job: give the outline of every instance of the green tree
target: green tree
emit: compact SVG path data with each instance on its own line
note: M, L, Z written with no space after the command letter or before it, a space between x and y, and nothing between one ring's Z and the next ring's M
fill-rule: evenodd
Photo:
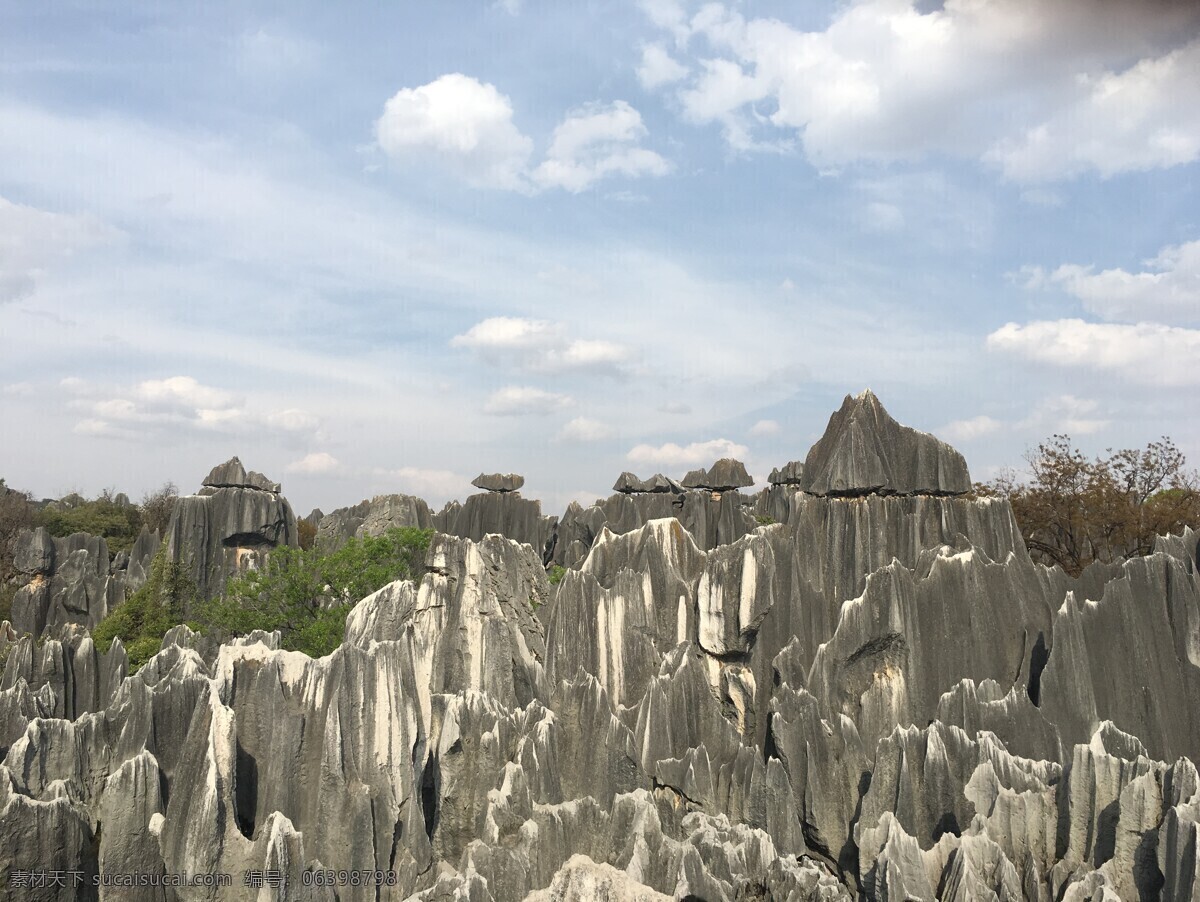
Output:
M39 512L37 519L38 525L44 526L53 537L64 537L77 533L84 533L105 538L110 554L130 550L142 527L142 514L136 506L118 501L113 492L107 490L93 500L83 500L71 506L56 504L48 505Z
M356 602L395 580L419 578L433 531L399 527L377 537L354 538L335 551L326 554L319 549L281 547L273 550L263 568L243 574L227 583L225 595L199 607L198 616L201 626L234 635L245 635L256 629L280 630L283 647L318 657L330 653L343 641L346 616Z
M186 574L182 565L168 559L165 543L154 558L145 584L109 613L91 633L99 651L107 652L115 638L121 639L129 658L131 670L135 671L160 650L163 636L171 628L183 622L183 613L195 597L195 585Z

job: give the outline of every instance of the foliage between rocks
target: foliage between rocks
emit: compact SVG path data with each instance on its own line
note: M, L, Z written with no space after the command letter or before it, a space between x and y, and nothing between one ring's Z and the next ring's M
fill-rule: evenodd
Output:
M181 564L168 560L165 543L154 558L145 584L107 615L91 634L100 652L107 653L114 639L120 638L128 654L131 671L135 671L160 650L163 636L171 628L183 622L183 613L194 597L195 586L185 573Z
M133 504L119 502L111 491L106 490L93 500L86 500L77 495L69 496L61 501L48 505L39 512L36 519L37 524L45 527L51 536L62 538L78 533L84 533L105 538L109 552L113 554L131 549L142 527L143 520L141 510Z
M419 579L433 531L408 527L393 529L378 537L353 538L336 551L326 553L318 549L283 547L272 550L264 569L248 572L228 582L224 597L199 605L198 618L201 627L242 636L256 630L280 630L282 647L318 657L331 653L343 640L346 617L355 603L397 579Z

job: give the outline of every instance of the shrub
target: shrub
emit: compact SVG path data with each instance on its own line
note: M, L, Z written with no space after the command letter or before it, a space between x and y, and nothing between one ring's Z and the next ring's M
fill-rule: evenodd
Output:
M568 569L558 564L553 564L548 571L548 579L551 585L556 585L560 583Z
M398 527L378 537L353 538L336 551L325 553L319 549L281 547L272 551L263 569L241 575L228 583L224 597L200 606L198 617L201 627L243 636L257 629L266 631L279 630L283 647L318 657L331 653L343 641L345 619L354 603L395 580L419 577L433 531Z
M104 537L110 553L130 550L140 532L142 524L142 514L135 505L118 503L111 491L106 491L94 500L81 502L70 507L51 505L41 510L37 517L38 525L44 526L51 535L62 538L80 532Z
M160 650L163 636L169 629L183 622L183 612L195 596L195 587L179 563L168 560L164 544L154 558L146 583L108 614L92 632L93 641L101 652L107 652L115 638L120 638L126 649L133 673Z

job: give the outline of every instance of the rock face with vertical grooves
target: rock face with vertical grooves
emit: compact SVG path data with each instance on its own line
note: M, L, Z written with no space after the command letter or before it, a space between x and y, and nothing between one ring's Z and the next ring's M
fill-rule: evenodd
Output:
M806 457L799 485L806 492L824 496L876 494L929 494L936 495L961 494L970 491L971 483L964 458L950 446L925 433L900 425L886 411L873 393L868 390L854 397L847 396L842 406L831 418L825 433Z
M838 412L797 478L835 474L832 492L775 483L777 522L760 525L745 512L735 478L704 471L695 490L658 492L626 473L607 502L571 508L557 527L514 490L488 492L443 510L421 574L355 601L340 648L318 661L281 648L281 634L256 633L221 643L179 625L148 664L131 675L120 642L100 656L82 623L56 625L40 643L0 622L0 884L24 868L75 870L89 878L81 889L43 889L28 898L99 899L91 875L233 873L233 887L130 888L120 899L248 899L244 871L276 871L286 887L265 887L257 898L371 900L661 899L752 900L1189 900L1199 899L1200 601L1196 532L1160 538L1154 554L1070 577L1031 562L1006 501L953 496L966 476L933 438L903 431L865 394ZM282 504L275 485L230 463L218 468L192 506ZM406 518L420 506L389 500L331 514L329 543ZM31 532L18 555L30 584L60 572L60 546ZM314 885L327 872L383 874L392 885ZM544 565L567 542L574 565L552 586Z
M198 494L180 497L175 504L165 539L169 559L182 565L184 574L194 583L199 598L205 599L220 595L229 576L246 569L261 566L271 549L280 545L296 545L298 541L296 518L290 505L280 492L280 486L258 473L247 473L238 458L234 458L212 469Z

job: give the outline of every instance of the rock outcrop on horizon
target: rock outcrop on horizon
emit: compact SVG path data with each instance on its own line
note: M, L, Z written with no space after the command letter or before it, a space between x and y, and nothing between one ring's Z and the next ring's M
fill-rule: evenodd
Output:
M431 516L417 499L389 495L322 517L317 540L333 543L429 516L437 530L418 578L392 583L354 604L340 648L320 660L281 649L279 634L253 634L220 645L182 625L170 631L157 655L132 675L120 642L100 656L79 621L39 643L0 623L0 884L22 868L75 871L88 877L84 888L30 890L27 899L656 900L1109 900L1187 902L1200 898L1200 571L1200 532L1162 537L1151 555L1069 576L1031 561L1007 500L964 496L971 483L963 457L934 438L897 424L870 393L847 399L803 463L783 466L747 507L745 468L728 461L661 491L623 473L610 499L550 519L515 489L486 491ZM213 593L238 547L264 553L294 536L294 520L276 485L239 467L222 465L171 525L190 542ZM91 875L231 873L234 885L93 889ZM25 536L21 559L32 579L53 572L54 543ZM277 873L280 886L246 887L244 873ZM546 575L549 560L571 562L556 585ZM762 524L751 515L769 504L783 515Z
M340 547L351 538L373 537L382 535L391 529L409 527L427 529L434 528L433 516L425 500L413 496L401 494L379 495L351 507L341 508L319 518L316 522L315 544L330 551Z
M930 435L899 424L886 411L873 393L868 390L854 397L847 396L841 408L831 416L826 432L806 456L799 484L805 492L822 496L893 495L949 495L970 492L971 484L965 461L957 451Z
M261 566L271 549L281 545L298 545L297 518L278 485L259 473L246 471L238 458L234 457L210 471L197 494L180 497L175 504L165 537L167 555L171 561L182 565L184 573L195 585L198 599L207 599L219 595L229 577L244 570Z

